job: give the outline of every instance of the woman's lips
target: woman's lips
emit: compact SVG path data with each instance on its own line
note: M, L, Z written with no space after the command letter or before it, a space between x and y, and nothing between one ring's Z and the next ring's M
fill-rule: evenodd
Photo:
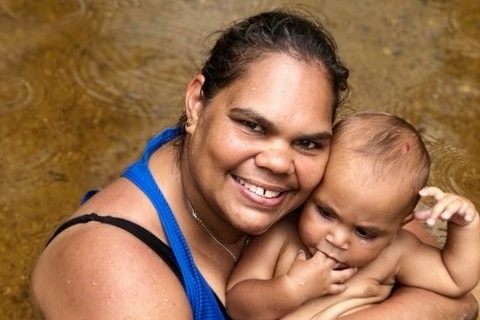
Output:
M263 187L257 186L249 183L238 177L236 177L237 181L245 188L251 192L263 197L271 199L272 198L278 197L281 193L281 192L264 189Z

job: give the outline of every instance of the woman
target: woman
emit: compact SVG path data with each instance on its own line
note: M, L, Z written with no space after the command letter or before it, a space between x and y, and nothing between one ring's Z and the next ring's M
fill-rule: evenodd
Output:
M322 177L328 157L332 125L337 107L341 104L347 90L348 70L339 62L333 40L318 22L282 10L257 15L236 23L219 37L202 69L188 84L185 100L185 112L175 127L164 131L149 142L143 158L129 168L124 175L86 201L75 213L73 219L61 227L40 257L32 276L32 296L34 308L41 319L215 319L228 318L223 309L226 279L248 240L248 236L262 233L282 217L300 205ZM466 298L460 302L441 300L445 313L449 307L458 315L465 306L473 311L473 301ZM420 301L421 294L410 293L405 296Z

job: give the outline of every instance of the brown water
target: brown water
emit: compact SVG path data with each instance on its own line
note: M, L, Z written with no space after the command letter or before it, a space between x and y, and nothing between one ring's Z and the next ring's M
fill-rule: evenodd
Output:
M233 19L278 5L284 1L141 0L0 0L0 297L0 318L5 319L32 319L28 301L28 275L35 257L51 230L76 207L84 190L106 184L139 155L147 138L176 119L188 77L194 73L209 43L203 40L209 33ZM310 10L320 15L337 39L341 54L351 70L353 91L350 104L357 110L371 109L391 111L405 117L422 130L433 158L431 183L467 196L480 208L480 9L480 2L467 0L409 0L405 1L349 0L311 0L302 2ZM442 229L435 233L442 239Z

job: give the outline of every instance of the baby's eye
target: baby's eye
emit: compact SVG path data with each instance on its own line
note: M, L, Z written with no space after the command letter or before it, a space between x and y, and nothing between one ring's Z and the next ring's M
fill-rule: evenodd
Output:
M376 238L376 234L366 229L362 228L357 228L355 232L361 238L367 240L372 240Z
M336 217L331 213L327 211L320 207L317 207L317 210L318 212L324 219L332 221L336 219Z
M265 132L264 128L260 125L254 122L246 120L242 120L241 122L244 126L253 131L263 133Z

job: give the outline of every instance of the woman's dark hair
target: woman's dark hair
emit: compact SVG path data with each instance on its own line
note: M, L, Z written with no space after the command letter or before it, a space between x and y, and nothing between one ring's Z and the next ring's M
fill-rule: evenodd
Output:
M227 30L220 30L220 35L202 67L201 72L205 78L202 88L202 97L206 105L220 91L244 75L249 65L268 54L284 53L307 62L319 63L325 68L331 81L334 96L333 111L334 118L337 109L347 97L349 86L347 81L349 73L348 69L342 64L337 54L336 44L332 36L316 18L310 15L296 11L283 9L261 13L233 23ZM186 122L185 111L180 117L177 123L177 129L183 129ZM182 136L178 142L182 147L184 137Z

